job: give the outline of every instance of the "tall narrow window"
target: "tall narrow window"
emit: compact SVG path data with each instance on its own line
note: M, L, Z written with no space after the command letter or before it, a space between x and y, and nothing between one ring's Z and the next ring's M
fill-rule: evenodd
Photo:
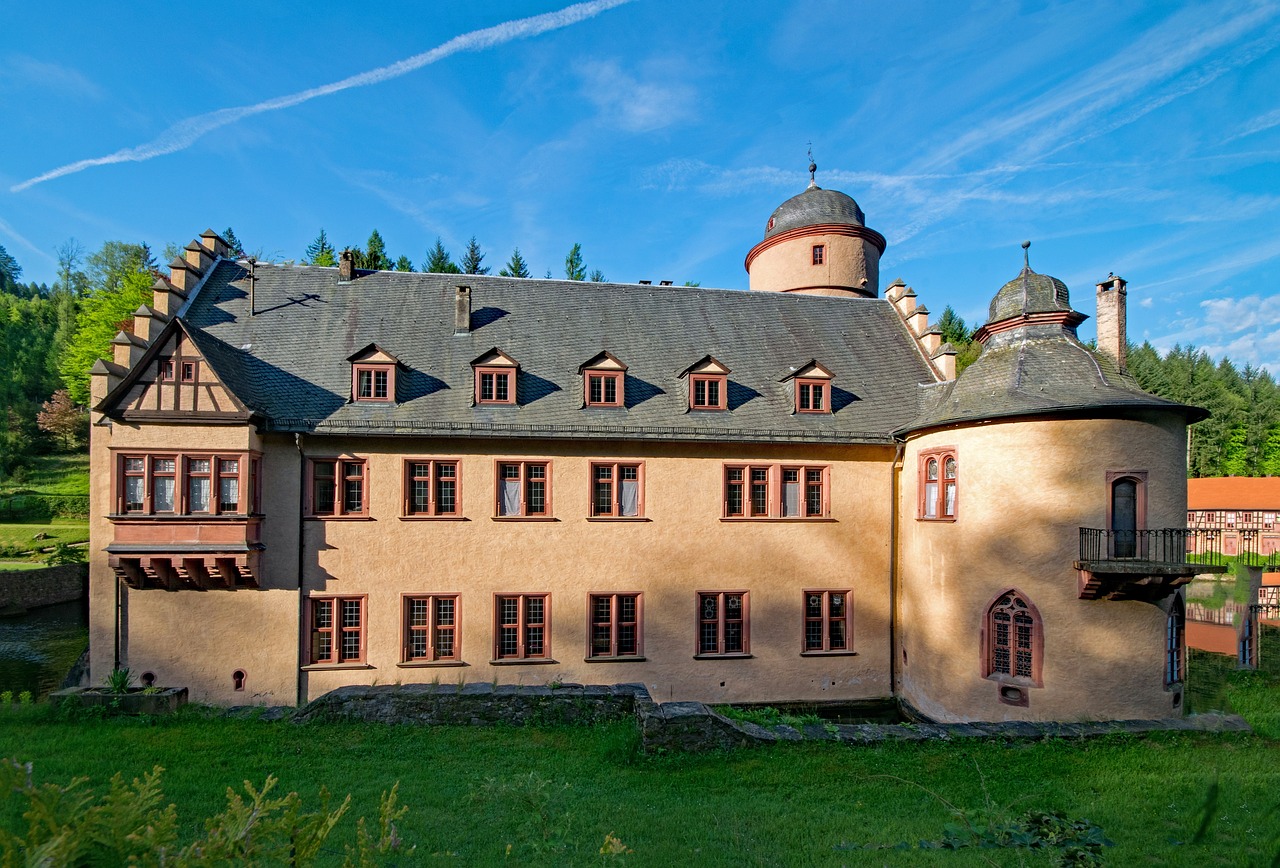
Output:
M503 517L548 517L550 513L550 464L546 462L500 462L498 466L497 515Z
M365 480L366 465L364 460L344 459L316 459L312 461L311 492L312 516L350 516L365 515L367 504Z
M919 471L919 495L918 518L926 520L950 521L956 519L958 492L958 464L955 450L947 449L921 453Z
M1017 591L1009 590L997 598L988 609L986 616L984 674L988 678L1041 687L1041 662L1043 639L1040 618L1034 606Z
M219 504L219 512L234 514L240 509L240 459L219 459L218 464Z
M639 594L592 594L588 599L589 638L588 657L596 659L604 658L635 657L641 655L641 615Z
M146 458L138 457L125 457L122 464L123 478L123 512L142 512L145 508L145 496Z
M1170 686L1182 683L1184 679L1185 611L1181 598L1175 595L1167 618L1166 633L1165 685Z
M363 661L364 655L364 597L335 597L331 598L311 598L311 635L310 664L337 664Z
M841 652L851 650L852 620L851 591L804 591L804 652Z
M698 615L698 635L697 652L698 656L713 655L746 654L749 650L747 592L702 592L697 595Z
M187 362L182 362L181 369L181 378L183 382L196 382L197 363L192 361Z
M824 263L825 259L825 245L818 244L812 246L812 265L820 265Z
M1111 499L1111 528L1113 543L1113 556L1117 558L1134 558L1137 553L1137 480L1127 477L1116 480L1112 486Z
M405 614L405 662L453 662L461 659L458 638L458 595L434 595L429 596L412 596L404 598Z
M546 594L520 594L516 595L498 595L495 599L495 660L550 658L549 623L550 596Z
M411 460L405 461L405 516L428 516L451 517L459 515L459 462L454 461Z
M212 474L211 459L205 458L189 458L187 462L187 510L192 513L205 513L210 512Z
M154 512L175 512L176 477L176 458L152 458L152 504Z
M642 515L642 464L591 464L592 499L591 512L592 517L638 517Z

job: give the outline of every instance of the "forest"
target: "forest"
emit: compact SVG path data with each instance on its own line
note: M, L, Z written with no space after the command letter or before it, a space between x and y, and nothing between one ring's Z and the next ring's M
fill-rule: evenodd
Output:
M58 273L53 285L21 282L23 270L17 260L0 245L0 444L0 486L21 485L26 459L33 455L83 449L88 432L89 369L96 358L110 358L112 338L121 330L130 330L135 309L151 302L151 285L162 272L148 245L109 240L91 254L73 239L58 248ZM1188 476L1280 476L1280 391L1271 372L1246 365L1241 369L1225 357L1217 362L1195 346L1175 346L1163 355L1148 343L1129 346L1129 370L1143 388L1163 397L1209 409L1211 416L1190 428ZM429 272L487 274L486 254L473 236L456 263L438 237L418 268L403 254L393 260L376 228L365 245L342 248L352 251L358 267ZM936 324L959 352L958 366L962 371L982 350L965 321L948 306ZM323 230L302 254L302 263L335 266L339 253ZM565 279L606 281L599 268L588 272L579 243L572 245L564 260ZM517 247L497 274L508 277L530 278L529 267ZM222 234L237 255L247 255L230 227ZM179 254L178 245L166 245L165 260ZM260 251L247 254L266 259Z

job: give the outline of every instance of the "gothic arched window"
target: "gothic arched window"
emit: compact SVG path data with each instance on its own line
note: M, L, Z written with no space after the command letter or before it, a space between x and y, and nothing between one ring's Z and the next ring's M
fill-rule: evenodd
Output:
M1037 687L1042 686L1043 629L1039 613L1031 602L1016 590L1011 589L1000 594L988 608L985 617L983 675L990 679Z

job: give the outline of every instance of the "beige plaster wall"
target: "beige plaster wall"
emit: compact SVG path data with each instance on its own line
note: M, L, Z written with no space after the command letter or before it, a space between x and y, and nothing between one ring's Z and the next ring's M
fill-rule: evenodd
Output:
M1106 527L1108 470L1147 470L1147 528L1185 526L1185 429L1179 417L1153 415L1131 420L1058 420L1014 421L940 431L913 438L907 444L901 490L901 557L899 569L899 676L901 697L929 716L941 720L1026 720L1165 717L1182 713L1173 701L1180 690L1166 690L1163 683L1165 611L1151 603L1079 599L1077 589L1078 527ZM1024 592L1042 615L1044 632L1043 687L1029 689L1029 708L1020 708L998 702L998 683L982 678L980 634L986 609L995 596L1011 587ZM918 521L918 456L921 450L955 446L959 465L958 519L953 523Z
M815 233L777 243L761 251L752 262L749 272L749 288L754 291L796 291L810 294L842 296L862 294L877 297L879 288L879 250L867 240L840 234ZM812 265L812 247L817 244L826 244L825 261L820 265Z
M367 668L307 671L307 693L311 698L344 684L467 680L533 684L555 681L590 683L641 682L660 700L753 701L788 699L839 700L888 696L888 587L891 449L884 447L736 447L733 461L829 463L832 522L721 522L725 446L717 445L350 440L307 440L308 455L324 456L342 452L367 458L372 521L306 521L306 584L309 593L367 595ZM400 667L401 593L460 593L462 668ZM552 593L551 664L492 665L494 593ZM642 592L645 663L586 663L586 598L589 592ZM403 456L460 458L464 521L404 521L400 519ZM696 591L749 591L751 659L695 660ZM552 460L553 522L495 522L495 457ZM588 522L588 463L603 459L645 461L646 522ZM804 589L852 589L855 611L853 656L801 657Z

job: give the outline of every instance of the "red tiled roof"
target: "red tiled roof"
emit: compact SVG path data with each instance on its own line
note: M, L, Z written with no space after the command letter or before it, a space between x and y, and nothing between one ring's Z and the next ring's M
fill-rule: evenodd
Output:
M1188 480L1188 508L1193 510L1214 509L1280 509L1280 477L1220 477L1216 478L1196 478Z

